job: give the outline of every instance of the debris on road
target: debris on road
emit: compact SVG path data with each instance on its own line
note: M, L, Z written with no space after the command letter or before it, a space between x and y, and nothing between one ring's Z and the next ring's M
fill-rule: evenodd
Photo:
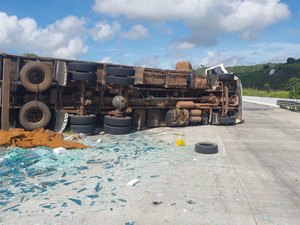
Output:
M186 144L183 139L178 139L176 142L176 146L186 146Z
M130 181L126 184L129 186L134 186L140 182L140 180L138 179L134 179Z
M152 204L155 205L159 205L163 203L160 201L153 201Z
M63 135L49 130L45 130L42 128L32 131L26 131L22 129L16 128L12 128L7 131L0 131L0 146L15 146L23 148L31 148L35 147L44 146L52 148L63 147L67 149L82 149L87 148L87 146L78 142L72 141L68 141L63 139Z

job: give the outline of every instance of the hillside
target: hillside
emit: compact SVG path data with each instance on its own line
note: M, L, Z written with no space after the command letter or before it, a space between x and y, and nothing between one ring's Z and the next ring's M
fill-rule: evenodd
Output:
M291 63L267 64L262 64L250 66L242 66L228 67L227 70L237 75L241 80L244 88L250 88L264 90L267 88L273 90L285 90L290 89L293 84L290 83L298 79L296 78L300 79L300 60L296 60Z

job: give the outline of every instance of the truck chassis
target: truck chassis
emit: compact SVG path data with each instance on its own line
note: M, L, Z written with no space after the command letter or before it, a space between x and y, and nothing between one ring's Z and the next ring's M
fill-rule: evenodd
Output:
M175 70L168 70L101 63L77 61L42 57L30 57L1 53L0 58L0 97L1 129L6 130L12 127L22 127L28 130L32 130L40 128L47 128L61 132L66 129L84 133L91 134L100 129L112 134L122 134L130 132L131 128L138 130L153 127L168 126L173 127L195 125L232 125L242 121L242 88L240 80L232 74L228 73L222 66L213 67L206 70L206 74L198 75L188 62L178 62Z

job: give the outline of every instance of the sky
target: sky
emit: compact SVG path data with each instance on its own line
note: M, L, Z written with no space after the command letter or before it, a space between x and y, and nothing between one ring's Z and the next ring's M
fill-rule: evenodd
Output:
M40 56L72 59L161 68L174 68L177 61L190 61L194 67L211 66L222 63L226 66L245 65L285 62L288 57L300 58L300 0L294 0L45 0L41 1L33 0L0 0L0 52L15 54L34 53Z

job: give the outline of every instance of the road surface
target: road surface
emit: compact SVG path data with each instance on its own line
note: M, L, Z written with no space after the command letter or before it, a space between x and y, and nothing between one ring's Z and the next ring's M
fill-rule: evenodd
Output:
M66 178L70 183L59 182L52 186L45 182L51 180L45 176L39 176L24 179L38 186L44 186L45 191L16 195L7 205L0 207L1 224L83 224L134 225L145 224L149 225L168 224L239 225L296 225L300 223L300 113L244 102L244 123L233 126L202 126L173 129L167 128L152 129L121 137L113 137L109 135L99 136L88 138L89 143L94 142L96 151L77 152L83 160L80 165L86 167L79 172L69 173L65 176L64 170L69 170L67 166L61 170L56 180ZM217 143L219 147L219 153L212 155L203 155L193 151L194 145L200 141L209 141ZM179 137L187 143L186 147L178 147L174 144ZM126 186L127 182L136 178L141 181L134 186ZM124 137L128 142L123 146ZM69 158L76 157L70 153Z

